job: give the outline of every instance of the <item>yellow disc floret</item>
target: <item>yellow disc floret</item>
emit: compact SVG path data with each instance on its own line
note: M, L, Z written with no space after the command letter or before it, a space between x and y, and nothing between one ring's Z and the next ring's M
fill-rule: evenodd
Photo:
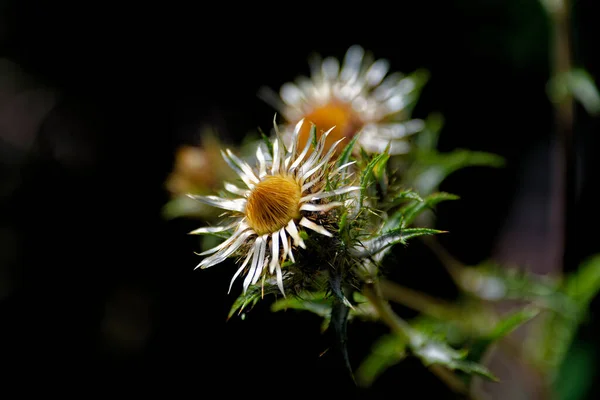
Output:
M258 235L262 235L275 232L286 226L290 221L299 217L299 210L301 194L301 188L294 178L295 177L284 175L274 175L272 176L267 176L253 188L247 200L246 208L245 212L248 224Z

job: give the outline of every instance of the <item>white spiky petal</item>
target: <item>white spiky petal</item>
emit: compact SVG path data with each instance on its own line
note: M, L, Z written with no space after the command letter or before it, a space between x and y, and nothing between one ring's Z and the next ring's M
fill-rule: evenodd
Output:
M268 275L274 279L281 292L285 297L283 281L286 274L281 265L288 259L294 262L293 250L298 247L307 248L299 232L303 228L327 236L333 236L331 232L310 218L313 212L326 212L345 203L337 201L330 201L322 203L323 199L331 200L331 198L359 190L359 186L347 186L328 191L322 188L316 191L311 190L327 178L326 174L336 174L344 172L349 163L328 172L331 159L339 140L324 154L326 138L331 129L321 136L314 151L308 156L311 145L308 141L303 149L298 153L298 136L304 120L300 120L296 125L293 134L294 140L288 150L278 131L273 143L273 157L266 157L260 147L256 151L257 168L253 168L228 150L222 152L224 159L239 176L246 188L240 187L228 182L224 184L225 191L239 197L229 198L209 196L188 195L193 198L207 204L229 211L234 220L227 225L214 227L202 227L189 233L194 234L207 234L225 232L233 232L227 239L215 247L200 254L207 255L195 268L207 268L223 262L227 258L238 255L243 249L247 252L240 257L243 262L232 278L229 289L230 290L236 278L246 272L243 284L244 293L252 285L256 284L262 276ZM258 234L250 225L246 213L246 206L253 189L268 177L281 174L292 177L300 190L300 198L297 205L300 215L299 220L290 219L286 225L272 232Z
M411 148L405 138L424 129L424 121L417 119L406 120L402 113L413 99L416 87L415 80L397 72L388 75L389 63L385 58L374 61L368 60L362 47L355 45L348 49L341 66L336 58L328 57L323 60L318 56L313 58L310 63L311 77L298 77L295 83L289 82L282 85L278 94L267 88L262 88L259 95L281 113L287 121L298 121L320 107L330 104L346 104L359 119L362 125L355 134L359 135L358 142L367 151L373 153L381 153L389 146L389 154L404 154ZM286 139L291 135L291 130L286 130Z

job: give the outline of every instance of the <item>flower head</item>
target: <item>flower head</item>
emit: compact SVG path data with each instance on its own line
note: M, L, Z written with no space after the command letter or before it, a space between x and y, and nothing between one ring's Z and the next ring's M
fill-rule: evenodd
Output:
M326 184L349 165L344 165L334 168L331 161L337 146L344 138L338 140L326 151L325 143L331 131L324 132L313 151L309 154L312 144L309 139L299 151L298 140L304 121L300 120L295 127L290 148L286 148L276 127L277 136L272 142L272 156L258 145L256 153L257 167L253 168L228 150L222 152L223 157L243 182L246 187L239 187L231 183L224 183L224 189L234 197L188 195L202 202L228 211L231 222L220 227L205 227L194 230L191 234L232 233L227 239L217 246L199 255L208 255L196 267L207 268L220 263L232 256L241 256L242 264L232 278L230 286L241 273L246 274L243 284L244 293L251 284L256 284L261 277L274 276L280 291L284 293L282 264L287 260L294 262L294 250L307 247L299 231L307 229L326 236L333 236L327 227L319 224L320 216L342 205L335 197L360 189L355 186L343 186L329 191Z
M327 141L326 146L343 137L352 137L360 133L359 143L367 152L382 153L388 145L390 154L405 154L410 148L406 137L423 129L423 121L418 119L409 119L409 108L415 101L423 79L417 79L396 72L388 75L389 63L386 59L368 60L362 47L356 45L349 48L341 66L337 58L329 57L323 60L316 58L311 62L311 78L299 77L295 83L288 82L281 87L279 95L265 88L261 89L261 97L276 108L288 122L287 135L291 133L291 128L298 120L305 119L313 123L321 130L336 126ZM301 145L308 140L309 127L304 125L299 134Z

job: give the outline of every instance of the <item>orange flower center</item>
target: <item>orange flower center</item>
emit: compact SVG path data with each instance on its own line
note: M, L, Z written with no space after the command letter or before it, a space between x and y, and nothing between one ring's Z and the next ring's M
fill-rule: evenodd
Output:
M259 235L276 232L287 225L291 219L299 218L299 203L301 196L301 188L293 177L285 175L275 175L266 177L253 188L247 200L245 213L249 226Z
M330 133L325 142L325 152L334 143L343 137L350 138L354 136L362 126L362 122L358 116L352 109L350 105L337 102L331 102L323 106L314 109L304 117L307 122L311 122L316 126L317 132L317 141L321 134L334 126L336 127ZM311 123L304 123L299 133L299 148L302 149L310 138ZM343 149L343 142L337 149L337 153Z

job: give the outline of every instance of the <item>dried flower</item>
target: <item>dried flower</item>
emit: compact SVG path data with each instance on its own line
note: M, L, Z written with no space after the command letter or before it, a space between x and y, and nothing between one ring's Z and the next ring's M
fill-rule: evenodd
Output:
M405 154L410 148L406 137L423 129L424 123L419 119L409 119L410 106L414 103L424 80L422 76L406 76L397 72L388 75L389 63L385 58L370 62L362 47L355 45L348 49L341 67L339 61L331 56L323 60L316 58L311 62L311 78L299 77L295 83L288 82L281 87L279 95L266 88L261 89L260 95L265 101L273 105L285 118L287 126L284 136L289 136L296 122L305 119L315 124L319 130L325 130L332 126L336 126L326 143L326 148L340 138L352 137L360 133L359 144L369 153L381 153L389 145L389 154ZM306 143L309 135L309 127L305 125L299 135L300 144Z

